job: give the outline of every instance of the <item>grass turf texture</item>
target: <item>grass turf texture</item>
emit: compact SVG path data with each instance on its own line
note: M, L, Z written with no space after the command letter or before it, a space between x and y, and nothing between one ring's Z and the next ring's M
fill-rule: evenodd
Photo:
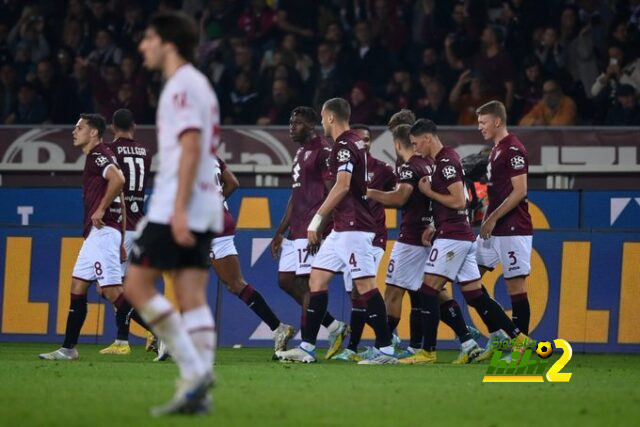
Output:
M177 369L172 362L152 363L152 355L136 345L130 356L105 356L98 354L99 346L82 344L79 348L81 359L73 362L54 362L37 360L37 353L55 350L56 345L0 343L0 425L13 426L148 426L213 426L399 426L422 425L472 426L575 425L631 425L640 419L640 355L619 355L575 354L563 371L574 373L569 383L520 384L481 384L488 364L457 366L448 364L456 355L450 351L438 352L440 363L432 366L359 366L342 362L321 362L314 365L284 364L272 361L269 349L218 349L216 371L219 383L214 392L215 409L212 415L204 417L175 417L155 419L148 416L148 408L171 397Z

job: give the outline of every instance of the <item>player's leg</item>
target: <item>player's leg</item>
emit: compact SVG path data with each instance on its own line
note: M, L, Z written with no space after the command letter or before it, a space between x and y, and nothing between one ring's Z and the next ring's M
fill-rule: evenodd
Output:
M272 310L262 295L252 286L245 281L241 271L240 263L237 255L231 254L220 258L214 247L214 252L215 258L212 259L212 265L219 278L232 293L240 298L274 333L275 351L285 350L288 342L293 336L295 332L293 327L282 323Z
M411 290L409 294L411 306L410 321L410 342L407 349L410 353L414 353L421 348L423 340L422 322L421 307L420 292Z
M360 357L357 355L358 349L367 320L366 302L361 297L357 290L353 288L353 283L351 279L348 280L351 282L351 290L349 294L352 307L350 315L350 334L347 348L333 358L337 360L354 361L359 361Z
M530 311L530 306L527 291L526 281L531 269L530 263L532 248L532 236L499 236L494 237L497 242L497 248L503 268L508 293L509 293L512 305L512 320L525 335L529 334Z
M402 309L402 302L405 291L403 288L387 283L384 296L385 305L387 312L387 320L389 329L393 335L400 321Z

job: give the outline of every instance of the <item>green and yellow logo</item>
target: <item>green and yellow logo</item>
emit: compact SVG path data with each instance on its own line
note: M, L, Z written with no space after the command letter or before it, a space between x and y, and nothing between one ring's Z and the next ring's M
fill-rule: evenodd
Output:
M482 382L544 382L543 375L549 362L547 359L553 354L553 348L551 343L546 341L539 342L531 341L524 343L520 343L520 350L524 349L523 353L514 350L511 355L511 361L501 360L503 353L503 349L514 346L513 339L503 341L493 341L492 346L494 353ZM553 341L556 349L562 349L563 353L557 361L551 365L545 375L548 382L569 382L572 374L567 372L560 372L566 365L572 357L572 349L569 343L561 338ZM542 360L531 359L533 351L530 347L535 347L536 354Z

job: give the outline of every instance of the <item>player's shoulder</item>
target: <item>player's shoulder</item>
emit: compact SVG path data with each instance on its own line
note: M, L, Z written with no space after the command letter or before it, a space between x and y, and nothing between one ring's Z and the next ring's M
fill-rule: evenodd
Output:
M199 97L205 96L208 94L213 94L213 90L209 81L205 75L194 66L191 64L185 64L176 71L176 72L166 84L165 88L170 94L175 93L185 93Z
M443 147L441 151L436 158L435 163L439 165L455 165L460 163L460 159L457 153L454 148L448 147Z
M526 155L527 153L526 149L524 145L517 136L513 134L509 134L505 139L505 148L510 151L513 152L517 151Z

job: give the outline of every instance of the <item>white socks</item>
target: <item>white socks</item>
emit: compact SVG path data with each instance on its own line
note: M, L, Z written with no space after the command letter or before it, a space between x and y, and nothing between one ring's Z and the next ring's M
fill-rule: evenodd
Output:
M327 327L327 331L330 333L334 333L338 331L339 330L340 322L334 319L334 321Z
M212 313L208 305L205 305L183 312L183 322L199 355L207 370L211 371L214 363L214 352L216 344L216 339L215 324Z
M182 318L174 309L167 299L159 294L155 294L144 306L140 308L139 313L143 319L153 330L159 339L163 340L177 364L179 368L181 378L188 380L193 380L200 377L210 370L210 367L205 366L202 359L199 355L194 343L188 333Z
M300 348L308 352L312 352L315 350L316 346L314 345L303 341L303 342L300 343Z

